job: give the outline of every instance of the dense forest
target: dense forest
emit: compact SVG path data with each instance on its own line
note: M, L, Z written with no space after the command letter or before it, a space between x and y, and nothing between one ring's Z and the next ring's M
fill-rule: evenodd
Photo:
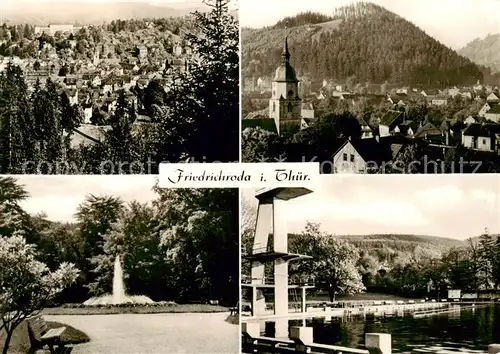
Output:
M377 5L369 3L357 3L337 10L331 18L309 13L302 14L279 22L274 27L259 29L243 29L242 34L242 68L244 77L269 76L279 64L285 33L282 28L288 23L290 28L287 30L292 63L299 75L306 76L316 80L330 79L343 82L349 78L361 83L397 83L415 86L438 87L472 84L489 75L489 69L480 67L429 36L419 28L403 18ZM330 20L326 22L316 23L322 20Z
M193 302L202 303L217 299L223 304L234 306L238 299L238 217L238 191L231 189L166 190L151 186L156 192L156 198L149 203L125 202L118 197L88 195L80 204L73 223L52 222L44 214L30 215L20 205L30 197L25 188L13 177L0 177L0 249L14 237L22 237L26 243L36 248L36 260L45 264L52 272L61 264L72 264L80 271L75 283L56 297L55 304L81 303L91 296L99 296L111 292L114 260L118 254L122 257L127 293L131 295L145 295L156 301L175 301L179 303ZM0 285L11 286L6 278L1 278Z

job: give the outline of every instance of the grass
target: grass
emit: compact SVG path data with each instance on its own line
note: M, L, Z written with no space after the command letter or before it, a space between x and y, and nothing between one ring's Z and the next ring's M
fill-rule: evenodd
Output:
M44 309L42 313L44 315L94 315L117 314L144 314L167 313L214 313L229 312L228 308L216 305L202 304L175 304L177 305L163 306L149 306L119 307L115 307L111 306L107 307L101 307L93 306L74 308L67 308L61 307Z
M17 354L20 353L27 353L30 349L30 345L27 322L23 321L14 331L9 347L9 353ZM57 322L47 321L48 328L67 327L61 337L61 341L66 344L79 344L89 342L90 338L83 332L68 325ZM6 334L4 331L0 331L0 348L3 348L5 341Z

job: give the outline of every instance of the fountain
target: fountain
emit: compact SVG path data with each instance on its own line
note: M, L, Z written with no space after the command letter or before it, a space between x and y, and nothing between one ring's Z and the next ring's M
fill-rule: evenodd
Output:
M123 280L123 272L119 256L117 256L115 260L114 269L113 285L112 296L112 304L119 304L123 303L126 297L125 292Z
M90 306L101 305L118 305L127 303L144 304L150 304L155 302L148 297L143 295L135 296L130 296L126 295L125 288L123 280L123 271L119 256L116 256L114 265L113 282L112 294L98 297L94 297L89 299L82 304Z

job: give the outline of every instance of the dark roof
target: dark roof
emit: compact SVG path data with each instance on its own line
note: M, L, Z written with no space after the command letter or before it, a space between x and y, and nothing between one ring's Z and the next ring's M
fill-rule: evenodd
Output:
M401 117L402 118L402 111L388 110L380 120L380 124L384 125L389 126L390 129L392 129L395 127L391 127L396 120L397 119Z
M486 112L486 114L500 114L500 104L494 104L490 105L491 109Z
M254 128L259 127L265 130L275 133L277 133L277 131L274 119L268 119L246 119L242 120L242 130L246 129L247 128Z
M333 155L334 156L348 143L350 143L363 159L366 162L370 162L378 164L382 162L386 162L391 161L392 157L392 153L389 147L384 144L380 144L375 138L370 138L366 139L361 139L351 140L347 139L337 150Z
M415 134L415 137L419 137L427 134L432 135L440 135L442 134L440 130L433 124L429 122L425 122L418 130Z
M408 138L403 135L389 135L391 136L380 137L379 140L380 144L386 149L389 149L391 153L393 161L403 149L406 146L411 144L412 140Z
M485 137L489 137L493 134L497 134L500 133L500 124L488 124L474 123L470 125L464 130L463 134L469 136Z

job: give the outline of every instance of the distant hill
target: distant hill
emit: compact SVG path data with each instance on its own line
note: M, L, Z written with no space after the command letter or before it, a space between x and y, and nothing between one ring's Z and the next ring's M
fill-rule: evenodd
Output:
M380 6L362 2L335 10L334 16L328 17L319 14L305 13L278 22L275 26L258 29L243 28L242 33L242 70L245 77L269 76L273 73L279 63L285 35L284 27L288 24L288 33L292 64L299 75L306 75L316 80L329 79L344 82L349 78L356 82L382 83L386 82L437 87L471 84L483 79L484 70L469 59L459 55L430 36L410 22Z
M448 238L431 236L412 235L392 234L375 234L373 235L344 235L336 236L350 242L359 247L365 248L368 247L378 248L378 246L390 247L397 250L406 251L413 251L418 246L422 248L432 248L441 251L446 250L450 248L464 245L463 241Z
M492 72L500 72L500 32L499 34L489 35L482 39L478 38L473 41L469 43L463 48L458 51L458 53L470 59L476 63L482 65L492 68Z
M184 16L194 11L207 11L208 7L204 6L200 0L200 5L195 7L193 3L187 6L183 3L180 4L172 3L167 6L157 6L145 3L135 2L111 2L95 3L71 2L57 3L57 6L52 6L48 3L43 2L26 4L18 3L14 4L6 8L0 8L0 22L10 24L23 24L28 23L34 25L46 25L51 23L64 24L81 24L92 25L119 19L125 20L130 19L155 18L177 17Z

